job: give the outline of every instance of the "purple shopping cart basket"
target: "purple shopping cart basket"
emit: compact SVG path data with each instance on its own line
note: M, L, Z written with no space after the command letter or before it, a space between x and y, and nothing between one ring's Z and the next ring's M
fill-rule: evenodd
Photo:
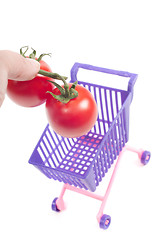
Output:
M133 88L138 75L127 72L114 70L92 66L87 64L75 63L71 70L71 82L77 81L77 73L80 68L113 75L117 75L128 79L128 86L127 90L123 90L99 85L97 83L91 83L78 81L79 84L84 86L92 93L97 103L99 113L98 118L94 126L89 133L78 138L65 138L56 134L49 125L47 125L28 162L32 164L49 178L73 185L77 187L92 191L93 193L113 163L128 140L129 136L129 109L133 94Z

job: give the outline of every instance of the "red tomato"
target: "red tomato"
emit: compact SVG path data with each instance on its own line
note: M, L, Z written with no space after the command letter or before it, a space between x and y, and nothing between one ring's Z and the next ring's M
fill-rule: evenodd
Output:
M7 94L11 100L15 102L17 104L24 107L34 107L43 104L46 100L47 95L46 92L48 91L52 91L54 87L54 85L46 80L53 80L52 78L46 77L39 75L37 75L34 79L27 81L22 81L8 80L7 93ZM40 69L51 72L51 69L47 63L42 60L40 62Z
M78 97L72 99L67 103L66 104L62 103L54 98L48 92L48 97L46 103L46 112L49 124L57 134L61 135L61 136L69 138L78 137L88 133L94 125L97 119L98 112L96 103L91 93L85 88L79 85L77 85L75 89L78 91ZM60 92L56 87L52 92L56 95L60 95ZM69 83L69 87L71 86Z

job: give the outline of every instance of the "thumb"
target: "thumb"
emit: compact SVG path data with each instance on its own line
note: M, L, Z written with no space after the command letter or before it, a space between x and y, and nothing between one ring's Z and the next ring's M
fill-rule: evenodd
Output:
M39 71L40 67L40 63L37 61L32 59L26 58L25 58L19 54L18 53L7 50L1 50L0 53L0 108L2 104L3 103L7 86L8 80L9 79L20 81L29 80L33 79L37 74Z
M33 79L38 73L40 69L40 63L37 61L29 58L25 58L19 54L17 53L10 52L10 57L13 58L9 60L11 60L11 64L7 65L9 66L8 73L8 78L14 80L20 81L29 80Z
M7 90L8 77L7 70L6 72L4 69L0 70L0 108L4 100L5 96L6 88Z
M37 61L33 59L21 57L23 58L23 61L20 61L20 65L19 65L18 69L10 74L8 74L9 78L15 80L19 81L30 80L34 78L38 73L40 69L40 63ZM10 76L11 74L11 78Z

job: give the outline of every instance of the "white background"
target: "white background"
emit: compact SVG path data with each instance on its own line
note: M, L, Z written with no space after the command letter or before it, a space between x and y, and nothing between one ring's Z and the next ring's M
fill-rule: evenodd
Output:
M114 1L100 0L73 0L29 1L25 2L17 0L13 1L6 0L1 4L0 13L0 49L9 49L17 52L21 46L28 45L36 49L39 54L45 52L52 52L52 58L46 57L45 59L50 65L53 71L68 76L74 62L87 63L103 67L133 72L139 74L130 113L130 145L152 151L151 163L144 167L138 164L137 156L131 153L126 153L122 161L104 212L112 216L112 222L108 230L104 231L100 229L96 220L100 202L71 192L66 193L65 198L67 209L58 214L51 211L51 202L60 192L62 184L48 179L32 166L28 164L28 160L47 122L44 105L36 108L28 109L20 107L11 102L7 97L0 111L0 239L6 240L11 239L31 239L92 239L144 239L159 239L158 224L159 209L158 204L159 199L158 188L159 176L158 141L158 91L159 73L158 69L159 51L159 42L158 25L159 21L158 8L158 1L138 0L130 1L118 0ZM111 171L105 178L96 192L103 194L106 188Z

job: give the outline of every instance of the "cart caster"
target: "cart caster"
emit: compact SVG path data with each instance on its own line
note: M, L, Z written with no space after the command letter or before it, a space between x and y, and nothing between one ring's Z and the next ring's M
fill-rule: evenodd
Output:
M53 201L51 206L53 211L59 212L60 211L57 207L56 202L58 198L55 198Z
M111 221L111 217L108 215L104 214L101 218L100 221L99 226L100 224L100 228L105 229L107 229L110 225Z
M149 162L151 155L152 154L148 151L144 151L141 156L141 162L144 166L145 165Z

